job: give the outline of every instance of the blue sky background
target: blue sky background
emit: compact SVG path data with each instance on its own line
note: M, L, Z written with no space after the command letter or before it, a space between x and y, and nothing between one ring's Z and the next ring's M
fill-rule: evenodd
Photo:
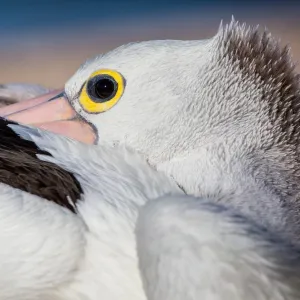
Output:
M212 37L216 32L221 20L228 24L233 14L235 19L248 24L265 26L276 36L281 38L284 43L290 43L296 60L300 61L300 0L294 1L259 0L245 1L227 1L213 0L209 1L191 0L4 0L0 0L0 83L13 82L39 83L53 87L60 87L86 59L107 51L126 43L144 40L161 39L200 39Z
M199 18L211 15L217 18L226 18L233 14L239 17L244 17L244 15L261 15L298 14L300 11L300 1L270 1L266 0L262 1L222 1L214 0L210 1L190 0L118 0L25 0L12 0L10 1L1 1L0 20L0 33L4 34L9 32L13 34L21 34L29 31L54 30L62 26L69 27L80 27L95 23L107 27L119 26L124 23L141 22L147 22L157 18L166 20L171 19L173 15L186 15L191 14L200 16Z

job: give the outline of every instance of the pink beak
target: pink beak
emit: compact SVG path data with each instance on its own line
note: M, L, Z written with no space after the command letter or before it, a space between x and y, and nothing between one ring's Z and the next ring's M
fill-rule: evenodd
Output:
M72 107L62 91L54 91L36 98L24 101L4 107L0 108L0 116L9 120L24 124L28 124L40 128L59 134L64 135L73 139L89 144L95 143L96 139L96 134L93 128L86 122L80 118Z

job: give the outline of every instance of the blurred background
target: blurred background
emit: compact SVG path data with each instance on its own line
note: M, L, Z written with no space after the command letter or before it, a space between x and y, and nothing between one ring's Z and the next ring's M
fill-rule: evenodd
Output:
M38 83L53 88L63 86L65 82L86 59L102 52L106 52L115 47L128 42L156 39L202 39L211 37L215 34L222 18L223 23L230 22L232 14L238 20L253 25L259 24L269 29L276 37L280 38L283 44L290 43L295 61L300 61L300 0L296 1L233 1L167 0L51 0L12 0L1 1L0 20L0 83L17 82Z

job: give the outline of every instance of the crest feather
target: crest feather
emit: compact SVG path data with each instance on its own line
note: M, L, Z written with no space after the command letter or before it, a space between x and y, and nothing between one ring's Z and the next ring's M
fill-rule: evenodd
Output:
M267 30L260 30L259 26L253 27L241 24L233 19L229 24L220 28L216 37L218 45L217 49L220 49L218 60L221 64L224 58L228 59L234 64L245 80L249 79L260 83L263 93L262 101L267 101L269 109L269 116L273 125L279 125L282 132L279 139L283 138L291 144L298 146L300 143L300 109L299 76L295 70L296 65L293 61L289 46L281 47L279 41L274 38Z

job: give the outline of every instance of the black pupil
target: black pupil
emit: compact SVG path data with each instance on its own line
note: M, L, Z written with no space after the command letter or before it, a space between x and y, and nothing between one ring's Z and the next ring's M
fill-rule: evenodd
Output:
M114 82L111 79L107 78L101 78L103 79L99 79L95 84L95 92L98 98L99 97L101 99L105 99L109 98L114 94L115 88Z

